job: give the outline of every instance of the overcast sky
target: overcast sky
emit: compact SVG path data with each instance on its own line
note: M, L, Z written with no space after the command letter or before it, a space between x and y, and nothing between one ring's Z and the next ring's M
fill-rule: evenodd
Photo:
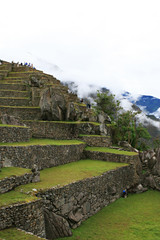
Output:
M124 90L134 93L152 95L160 98L160 1L158 0L29 0L25 1L19 0L0 0L0 14L1 18L0 37L0 59L11 61L26 61L31 62L37 67L55 76L61 80L68 80L80 82L85 89L85 83L104 86L117 92Z

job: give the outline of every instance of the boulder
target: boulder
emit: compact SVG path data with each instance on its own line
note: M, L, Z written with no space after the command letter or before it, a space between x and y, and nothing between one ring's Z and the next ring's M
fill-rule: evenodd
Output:
M110 119L109 115L105 114L107 113L101 112L98 116L98 122L103 123L101 124L106 123L106 124L109 123L110 124L111 123L111 119Z
M126 150L136 152L138 153L139 151L131 146L127 141L121 141L117 144Z
M56 239L56 238L72 236L72 233L68 223L64 218L58 215L57 215L51 211L47 210L49 209L44 209L45 224L46 234L46 238L49 239Z
M82 112L78 106L78 105L72 102L69 102L67 106L66 119L66 120L75 121L79 120L81 117L82 116Z
M49 87L49 88L43 90L42 94L41 95L40 103L41 113L41 117L43 120L56 121L60 121L65 120L66 110L66 103L65 99L63 95L59 93L56 93L55 89L53 87Z
M29 86L34 87L39 87L40 89L41 85L40 78L38 75L34 75L30 77Z
M100 133L100 135L107 136L108 134L107 128L106 124L102 123L101 123L99 127Z

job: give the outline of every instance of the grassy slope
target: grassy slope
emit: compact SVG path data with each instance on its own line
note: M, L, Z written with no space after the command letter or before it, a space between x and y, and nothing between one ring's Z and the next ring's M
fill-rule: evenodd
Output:
M33 188L40 189L44 189L59 185L60 186L66 185L75 181L100 175L104 172L114 169L118 167L126 166L127 164L118 163L101 161L93 160L80 160L80 161L67 164L55 167L45 169L41 171L40 170L40 175L41 181L37 183L31 183L26 185L20 186L15 189L17 191L21 191L21 189L25 192L32 191Z
M16 176L20 176L26 173L31 173L31 170L23 168L13 167L4 167L6 168L2 168L0 174L0 180L6 177Z
M40 146L45 145L73 145L84 144L84 142L76 140L61 140L45 139L37 139L31 138L29 142L24 142L8 143L0 143L0 146L25 146L38 145L42 145Z
M110 148L102 147L86 147L85 150L90 151L94 151L103 152L116 154L127 155L131 156L132 155L139 155L137 153L133 152L126 151L122 151Z
M108 206L104 208L99 212L84 222L83 222L81 226L75 230L73 230L73 236L69 238L64 238L62 239L77 240L160 240L160 228L159 230L160 222L160 192L156 191L149 191L142 194L137 194L131 195L126 199L120 199Z
M11 229L7 229L0 231L0 239L11 240L39 240L43 238L39 238L35 236L28 234L20 230L14 229L16 228L9 228Z

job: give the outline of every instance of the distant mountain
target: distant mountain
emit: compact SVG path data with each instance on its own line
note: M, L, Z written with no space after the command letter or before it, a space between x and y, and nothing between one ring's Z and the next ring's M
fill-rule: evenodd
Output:
M125 98L129 100L129 101L137 106L148 115L152 115L156 117L156 118L160 118L160 99L149 95L139 95L139 96L135 98L128 92L125 92L121 95Z

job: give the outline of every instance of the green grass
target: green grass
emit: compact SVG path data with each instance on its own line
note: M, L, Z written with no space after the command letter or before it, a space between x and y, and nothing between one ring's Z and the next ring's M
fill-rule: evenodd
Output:
M7 143L0 143L0 146L27 146L38 145L42 146L47 145L72 145L85 144L84 142L76 140L61 140L45 139L39 139L33 138L28 142L23 142Z
M22 106L6 106L0 105L0 107L6 108L10 108L21 109L40 109L40 107L36 107Z
M21 203L29 202L38 199L34 196L32 196L24 194L20 192L16 192L13 190L6 193L2 194L0 194L0 207L4 206L8 206L12 204Z
M20 99L25 100L29 100L29 97L0 97L0 99L16 99L14 100Z
M40 172L40 177L41 181L37 183L31 183L26 185L20 186L15 189L17 191L30 192L34 188L38 189L36 190L50 188L58 185L59 186L63 186L78 180L89 178L103 174L103 173L112 169L115 169L119 167L125 166L128 164L121 163L107 162L103 161L91 160L86 159L88 160L82 160L55 167L45 169L41 171Z
M18 128L16 127L21 128L30 128L25 126L12 125L4 124L0 124L0 127L14 127Z
M122 198L104 208L95 215L83 222L81 226L74 230L73 231L73 236L69 238L64 238L62 239L77 240L160 240L160 193L159 191L150 191L140 194L129 195L127 199Z
M81 121L49 121L35 120L25 120L25 122L43 122L58 123L73 124L84 124L88 123L99 126L100 124L96 122L89 122L83 121L85 122Z
M90 151L104 152L109 153L122 155L126 155L130 156L134 155L138 155L138 153L126 151L123 151L110 148L102 147L86 147L85 150Z
M16 176L20 176L25 174L26 173L31 173L31 171L32 170L23 168L15 167L4 167L6 168L1 168L0 175L0 180L6 177Z
M83 137L103 137L101 138L105 137L105 138L110 136L97 135L89 135L81 134L78 136Z
M36 236L26 233L23 231L19 230L15 228L8 228L10 229L1 230L0 233L0 239L7 240L38 240L43 239Z

